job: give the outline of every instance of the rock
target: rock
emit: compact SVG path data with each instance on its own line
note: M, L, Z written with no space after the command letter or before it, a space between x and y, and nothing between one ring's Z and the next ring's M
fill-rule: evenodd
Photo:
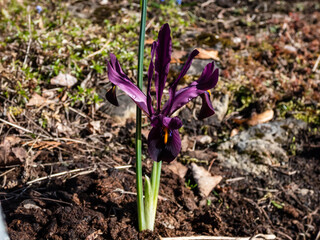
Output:
M288 156L286 151L282 145L289 142L292 137L296 135L302 130L307 128L307 123L294 119L285 119L287 120L277 121L261 124L251 127L247 130L241 132L234 136L228 141L221 144L218 148L218 160L221 161L222 165L231 168L238 168L244 172L251 173L258 175L262 173L266 173L270 170L268 166L280 166L287 164L288 160Z
M212 62L214 60L206 60L198 59L194 59L187 73L189 75L196 76L200 76L202 73L206 65Z
M215 112L215 114L208 118L204 119L204 124L219 126L223 120L226 114L228 109L229 100L229 96L230 95L226 94L224 95L223 95L219 98L215 98L212 102Z
M10 239L7 233L7 229L6 224L4 218L4 216L2 212L2 208L0 204L0 233L1 239L5 240L9 240Z
M196 137L196 142L201 145L206 145L211 143L212 141L212 137L211 137L207 135L200 135Z
M104 103L100 108L99 110L105 113L114 118L114 120L118 122L125 123L127 119L135 119L136 111L136 105L130 97L118 88L117 89L117 97L119 105L117 107L113 105L106 100L105 95L108 89L102 88L98 90L98 93L101 98L105 99Z
M198 186L200 194L204 197L207 197L214 188L219 184L222 179L222 177L220 176L211 176L211 175L207 170L202 167L197 166L194 162L193 164L192 162L191 167L194 179Z

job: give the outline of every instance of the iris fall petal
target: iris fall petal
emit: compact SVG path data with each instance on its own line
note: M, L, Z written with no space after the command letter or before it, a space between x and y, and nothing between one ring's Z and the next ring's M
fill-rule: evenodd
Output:
M151 130L148 137L148 150L149 154L154 161L161 161L170 162L174 160L177 156L179 153L181 149L181 141L178 130L170 130L168 140L166 144L164 142L164 135L163 137L164 132L162 127L158 126L151 129Z

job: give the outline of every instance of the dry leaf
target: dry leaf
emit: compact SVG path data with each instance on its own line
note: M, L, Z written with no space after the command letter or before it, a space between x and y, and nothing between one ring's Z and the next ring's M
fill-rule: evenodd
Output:
M206 50L201 48L197 48L197 49L199 52L199 54L194 58L201 59L212 59L217 61L221 61L220 60L218 56L218 51L216 50L210 49Z
M192 162L191 167L194 179L198 186L200 194L205 197L207 197L214 188L219 184L222 179L222 176L211 176L211 175L207 170L202 167L197 166L194 162L193 164Z
M89 121L88 127L89 131L94 134L96 133L100 133L101 125L101 121L91 121L90 123Z
M184 165L177 161L174 161L168 165L168 167L173 173L177 175L181 178L184 178L188 170L188 168Z
M26 150L24 148L20 147L14 147L16 148L12 148L12 151L17 158L22 162L24 162L26 159L28 155Z
M154 39L150 38L145 40L145 45L152 45L154 41Z
M192 149L194 144L194 140L190 140L188 136L186 135L184 135L181 141L181 150L182 152L186 152L188 149Z
M181 60L183 57L187 55L187 52L182 50L174 50L172 53L171 58L171 62L169 63L180 63L178 64L184 63Z
M274 111L271 109L259 114L253 114L251 118L245 119L233 119L234 122L238 124L242 124L245 123L251 126L254 126L259 124L268 122L273 119L274 115Z
M27 107L34 106L38 107L43 105L47 105L55 102L51 100L49 100L41 96L36 93L34 93L29 101L26 105Z
M56 125L56 131L61 134L63 134L67 136L69 135L73 135L74 133L74 132L71 128L66 125L61 124L63 123L58 122Z
M71 75L69 74L64 74L60 72L57 76L51 79L50 83L53 85L64 86L71 87L75 84L77 83L77 79Z
M253 126L259 124L268 122L273 119L274 115L274 111L271 109L262 113L253 115L247 122L248 125Z
M232 130L230 134L230 138L238 134L239 132L240 131L236 128L232 129Z

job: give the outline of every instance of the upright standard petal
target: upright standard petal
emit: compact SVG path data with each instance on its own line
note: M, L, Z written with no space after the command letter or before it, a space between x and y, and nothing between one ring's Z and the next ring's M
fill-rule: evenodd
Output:
M167 23L162 26L158 35L155 63L155 85L156 89L157 107L157 112L161 111L160 110L161 104L161 100L166 81L168 73L169 73L169 69L171 58L172 45L170 33L170 28L168 24Z
M148 73L148 77L147 94L147 104L148 110L150 115L154 114L154 110L152 106L151 89L152 79L154 72L154 65L153 61L155 52L157 46L157 42L153 42L153 44L151 48L151 60L149 66Z
M216 85L218 81L219 71L217 68L214 68L214 63L212 62L207 65L204 70L202 74L198 80L192 83L188 86L177 91L173 100L172 106L168 114L168 116L172 115L174 112L186 104L194 98L202 94Z
M191 54L189 56L178 77L173 83L170 88L169 91L169 100L168 100L163 108L163 114L165 115L169 113L173 103L173 101L179 81L183 78L189 69L191 65L193 60L199 53L199 51L197 50L193 50Z
M121 68L119 63L115 56L116 55L110 54L110 62L108 62L108 75L110 82L117 86L123 91L137 104L139 108L143 111L149 116L152 113L149 113L147 105L147 100L146 96L136 85L131 82L129 78L125 75Z
M164 128L164 127L159 126L151 129L151 130L148 137L148 150L149 154L153 160L158 162L161 161L170 162L174 160L178 155L181 149L181 141L178 130L172 130Z
M202 99L202 106L198 115L198 119L201 120L208 117L212 116L215 112L210 98L211 94L208 89L208 91L200 95Z

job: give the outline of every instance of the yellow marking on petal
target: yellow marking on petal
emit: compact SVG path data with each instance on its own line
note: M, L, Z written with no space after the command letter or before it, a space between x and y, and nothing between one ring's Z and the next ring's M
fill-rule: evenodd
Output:
M211 97L211 91L209 90L206 91L208 92L210 97Z
M114 93L116 89L116 85L115 84L112 88L112 92Z
M167 144L169 134L168 133L168 128L164 127L163 129L164 133L164 144Z

